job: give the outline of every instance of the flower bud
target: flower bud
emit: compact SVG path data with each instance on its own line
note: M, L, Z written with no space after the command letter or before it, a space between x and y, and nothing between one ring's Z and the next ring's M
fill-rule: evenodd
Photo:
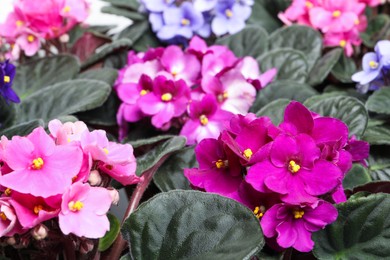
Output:
M79 250L81 254L87 254L93 250L94 246L93 242L91 240L87 239L83 241L81 241L80 248Z
M41 224L39 224L30 231L33 238L37 240L42 240L46 238L48 234L48 229L45 225Z
M63 34L63 35L59 37L60 42L63 43L68 43L70 38L68 34Z
M99 186L102 182L102 178L100 174L97 170L92 170L90 173L88 180L88 182L89 182L91 186Z
M16 243L16 239L13 237L9 237L8 239L7 237L6 243L9 245L14 246Z
M118 205L119 199L120 199L119 194L119 193L116 189L110 188L106 189L108 190L112 199L112 204L117 205Z

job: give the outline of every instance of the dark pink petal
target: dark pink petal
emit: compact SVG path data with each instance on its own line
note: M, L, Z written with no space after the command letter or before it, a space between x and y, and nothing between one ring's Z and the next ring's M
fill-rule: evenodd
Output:
M337 153L339 154L338 159L336 164L341 170L345 175L352 167L352 157L350 153L344 150L341 150Z
M344 190L343 186L340 184L336 189L331 195L331 196L333 200L336 204L342 203L347 201L347 198L345 193Z
M266 192L268 191L267 187L264 182L267 177L269 178L270 175L279 174L284 172L284 169L278 168L273 165L270 161L266 160L261 162L257 163L249 168L248 172L245 178L247 182L248 183L255 189L261 192Z
M297 232L298 236L293 246L295 249L301 252L309 252L313 249L314 245L314 243L312 239L311 238L311 232L310 232L306 229L304 225L304 221L300 220L296 221L295 222L295 228ZM306 216L306 211L305 214Z
M197 160L199 164L199 168L202 169L208 169L214 167L215 167L215 162L221 159L221 160L226 158L226 156L221 142L215 139L209 138L210 139L205 139L200 142L195 149L195 152Z
M317 207L313 209L305 210L305 213L303 217L304 221L310 225L311 226L307 225L308 228L309 226L309 231L315 231L319 230L323 228L328 224L329 224L333 222L337 219L338 214L337 210L333 205L328 202L324 201L320 201L320 202Z
M369 154L369 143L364 141L356 140L355 138L351 138L348 143L348 145L346 149L352 156L352 160L355 161L360 161L365 159L368 158Z
M278 234L277 239L278 244L282 247L284 248L288 248L294 245L295 244L297 239L299 239L298 235L293 223L289 221L285 221L280 224L276 227L276 230Z
M278 211L281 207L285 207L281 204L276 204L266 211L260 222L263 232L264 235L269 238L273 237L278 234L276 232L276 228L281 222L285 221L283 220L281 221L276 218L276 215Z
M284 122L294 125L298 132L299 133L305 133L310 135L313 127L314 122L310 112L307 108L300 103L295 101L293 101L286 107L284 117Z
M314 125L313 129L312 134L313 139L315 140L317 144L324 143L331 143L340 142L340 147L344 147L348 140L348 129L347 125L340 120L335 118L326 117L322 117L314 120Z
M300 158L300 163L299 161L301 167L305 167L310 169L313 167L314 161L320 157L320 151L319 149L312 138L306 134L299 134L296 138L297 145L299 146Z
M274 165L278 167L282 167L287 169L288 162L293 159L297 157L299 153L299 148L295 139L289 136L285 135L280 135L274 140L270 155L271 161Z
M160 128L164 126L163 125L167 123L173 118L174 114L174 109L175 109L172 103L166 103L162 109L157 114L153 115L152 120L152 125L156 127L156 128Z
M157 96L153 93L149 93L145 95L140 97L138 100L138 104L142 112L148 115L154 115L158 113L164 108L166 103L162 101L160 96Z

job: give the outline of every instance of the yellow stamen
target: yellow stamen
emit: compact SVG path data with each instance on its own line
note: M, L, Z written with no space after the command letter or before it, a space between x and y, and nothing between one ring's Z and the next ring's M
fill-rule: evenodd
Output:
M72 201L68 203L68 207L70 210L75 212L76 211L80 211L84 206L85 205L81 202L79 201L73 202L75 201Z
M27 41L31 43L32 42L35 40L35 36L31 35L28 35L27 40Z
M161 100L167 102L172 100L172 94L170 93L166 93L161 96Z
M233 16L233 12L229 9L226 9L225 11L225 15L229 18L231 18Z
M360 23L359 19L356 19L354 22L355 25L359 25Z
M203 126L207 125L209 121L207 117L205 115L201 115L199 118L200 121Z
M228 94L226 91L222 93L217 96L218 102L222 103L222 102L228 98Z
M303 217L304 213L304 211L302 210L295 210L293 211L294 217L295 219L299 219Z
M185 26L189 25L190 24L190 20L184 18L181 20L181 24Z
M77 175L73 177L72 178L72 183L74 183L77 179Z
M10 196L12 191L10 188L7 188L4 192L4 193L6 196Z
M259 219L263 216L265 211L265 207L263 206L256 206L254 210L253 211L253 212L258 219Z
M16 26L19 27L23 26L24 24L24 22L20 20L17 20L16 22Z
M223 168L227 168L228 166L228 161L226 160L224 161L220 159L219 160L215 162L216 167L219 169Z
M174 68L171 69L171 74L174 76L178 75L180 71L178 70L180 69Z
M296 164L296 162L292 160L289 163L289 164L288 168L290 172L295 173L299 171L301 167L299 166L301 165Z
M141 97L142 96L146 95L149 91L142 89L140 92Z
M103 148L103 151L106 153L104 154L109 154L109 150L107 148Z
M339 45L343 48L346 46L347 42L345 40L341 40L339 43Z
M312 9L313 5L310 1L306 1L305 4L306 7L310 9L311 7Z
M44 163L43 159L39 157L39 158L33 160L32 165L32 169L37 170L39 170L43 167Z
M40 210L41 211L43 208L43 206L41 205L36 205L33 210L35 214L39 215L38 214Z
M374 69L378 68L378 63L374 61L370 61L369 63L369 67L372 69Z
M4 83L9 83L10 81L10 77L8 76L4 76Z
M3 221L7 220L7 218L5 214L3 213L5 212L0 212L0 217Z
M337 18L341 16L341 11L337 10L335 11L334 11L332 15L333 15L333 17Z
M252 150L248 148L249 149L244 150L243 154L245 158L247 158L249 160L253 154Z
M70 12L71 9L70 6L66 6L63 8L63 12L67 13Z

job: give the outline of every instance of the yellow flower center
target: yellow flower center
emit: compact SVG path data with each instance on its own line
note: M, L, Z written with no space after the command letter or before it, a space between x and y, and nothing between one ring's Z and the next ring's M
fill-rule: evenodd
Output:
M306 1L305 4L306 7L310 9L311 7L312 9L313 5L310 1Z
M249 160L253 154L252 150L248 148L249 149L244 150L243 154L245 158L247 158Z
M374 69L378 68L378 63L374 61L370 61L369 63L369 67L372 69Z
M39 158L34 159L32 163L32 168L35 170L39 170L43 167L44 163L43 159L39 157Z
M289 163L289 164L288 168L290 172L295 173L297 173L300 169L301 168L300 165L296 164L296 162L292 160Z
M228 98L228 94L225 90L225 92L220 94L217 96L218 102L222 103L222 102Z
M7 218L5 214L3 213L5 212L0 212L0 217L3 221L7 220Z
M296 219L301 219L303 217L304 213L304 211L302 210L294 210L293 212L295 220Z
M103 151L106 153L104 154L109 154L109 150L107 148L103 148Z
M185 18L184 17L181 21L181 24L184 26L186 26L190 24L190 20L189 20Z
M170 93L166 93L161 96L161 100L167 102L172 100L172 94Z
M339 45L343 48L346 46L347 42L345 40L341 40L339 43Z
M24 22L20 20L17 20L16 22L16 26L19 27L23 26Z
M4 193L6 196L10 196L12 191L10 188L7 188L4 192Z
M140 92L141 97L142 96L146 95L149 91L142 89Z
M70 12L71 9L70 6L66 6L63 8L63 12L67 13Z
M263 206L256 206L254 210L253 211L253 212L258 219L259 219L263 216L265 211L265 207Z
M229 18L230 18L234 15L233 14L232 10L228 9L225 10L225 15Z
M40 211L44 208L43 207L42 205L38 205L34 206L34 210L33 208L34 213L38 215L39 211Z
M27 39L29 43L30 41L30 43L33 42L35 40L35 36L31 35L28 35Z
M209 121L207 117L205 115L201 115L199 118L200 122L203 126L207 125Z
M360 23L359 19L356 19L354 22L355 25L359 25Z
M85 205L81 202L79 201L73 202L75 201L72 201L68 203L68 207L70 210L75 212L76 211L80 211L84 206Z
M223 160L219 159L219 160L215 162L216 167L219 169L223 168L227 168L228 166L228 162L227 160Z
M341 11L337 10L335 11L334 11L332 15L333 15L333 17L337 18L341 16Z
M4 76L4 83L9 83L10 81L10 77L8 76Z

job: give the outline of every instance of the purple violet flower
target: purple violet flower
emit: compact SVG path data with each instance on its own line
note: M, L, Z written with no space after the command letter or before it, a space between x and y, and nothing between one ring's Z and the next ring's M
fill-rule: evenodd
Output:
M153 12L161 12L168 8L168 7L172 6L175 1L176 0L141 0L141 2L145 7L148 11Z
M359 82L359 84L364 85L369 83L373 81L380 75L382 68L382 62L381 60L376 53L372 52L371 52L364 54L362 62L363 70L352 75L352 80L356 82Z
M8 60L3 63L0 63L0 95L5 99L7 103L11 101L15 103L19 103L20 101L19 97L18 96L14 91L12 88L13 79L14 79L16 72L15 65L11 64Z

